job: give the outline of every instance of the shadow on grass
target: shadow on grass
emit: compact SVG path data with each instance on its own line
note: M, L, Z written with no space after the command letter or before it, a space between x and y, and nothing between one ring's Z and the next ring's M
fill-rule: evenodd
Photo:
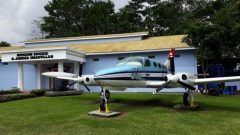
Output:
M214 105L205 103L201 103L201 101L199 104L204 111L227 111L236 112L240 112L240 106L226 106L222 105L218 104L220 105Z
M182 104L182 96L178 95L166 95L152 96L146 95L146 97L142 96L138 97L133 97L137 95L128 96L130 95L125 96L121 95L118 95L111 98L110 99L109 105L113 104L115 109L116 110L121 111L125 111L123 112L139 109L140 111L143 107L146 108L157 107L161 107L170 109L175 110L173 107L177 104ZM205 98L200 98L197 103L200 107L201 108L197 111L223 111L240 112L240 108L239 104L233 105L225 105L221 104L221 102L211 103L211 99L210 101L205 101L204 102ZM91 95L86 94L86 95L74 98L78 100L83 100L87 101L90 105L98 105L99 103L99 94ZM184 111L191 111L189 110L181 110ZM230 99L225 99L228 100Z

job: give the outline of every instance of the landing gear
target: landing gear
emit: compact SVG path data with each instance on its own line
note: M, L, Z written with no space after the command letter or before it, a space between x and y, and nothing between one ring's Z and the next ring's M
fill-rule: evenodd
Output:
M105 90L105 95L108 101L110 98L110 91L109 90Z
M190 106L191 107L196 106L194 104L194 100L193 91L188 89L186 90L188 91L183 94L183 104L186 106Z
M183 103L185 106L189 106L190 105L189 100L189 95L186 91L183 95Z
M121 114L120 112L110 111L109 112L108 106L107 104L110 97L110 93L109 90L106 90L105 87L102 87L102 90L100 94L100 99L99 110L89 112L88 114L92 116L94 116L106 118L119 116Z
M102 86L102 90L100 94L100 98L99 111L102 112L108 113L109 112L107 104L110 97L110 93L109 90L107 90L103 87Z
M199 107L199 106L194 104L194 101L193 90L186 89L187 93L186 91L183 95L183 104L179 104L174 106L175 109L186 110L191 110L193 111L201 109Z

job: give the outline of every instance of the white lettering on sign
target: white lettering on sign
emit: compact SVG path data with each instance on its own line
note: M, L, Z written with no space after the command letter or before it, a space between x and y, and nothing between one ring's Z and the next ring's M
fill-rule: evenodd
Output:
M17 56L15 57L11 57L11 60L21 60L36 59L45 59L54 58L54 56L53 55L49 55L48 52L35 52L33 53L21 53L17 54Z

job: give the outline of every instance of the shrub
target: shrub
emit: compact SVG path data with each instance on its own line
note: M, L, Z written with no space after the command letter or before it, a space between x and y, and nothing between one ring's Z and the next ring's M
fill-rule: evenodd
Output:
M2 90L0 91L0 95L9 94L21 93L22 92L18 89L14 89L10 90Z
M37 96L43 96L45 94L46 90L42 89L35 89L37 90L33 90L32 89L31 94L33 94Z
M5 102L17 100L29 98L32 98L36 96L33 94L23 93L19 93L17 94L2 95L0 97L0 102Z

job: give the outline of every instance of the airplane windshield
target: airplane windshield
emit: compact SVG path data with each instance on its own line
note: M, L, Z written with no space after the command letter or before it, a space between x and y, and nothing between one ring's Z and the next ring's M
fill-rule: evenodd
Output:
M133 57L129 58L126 58L120 61L119 62L116 66L130 65L137 66L143 66L143 59L138 57Z

